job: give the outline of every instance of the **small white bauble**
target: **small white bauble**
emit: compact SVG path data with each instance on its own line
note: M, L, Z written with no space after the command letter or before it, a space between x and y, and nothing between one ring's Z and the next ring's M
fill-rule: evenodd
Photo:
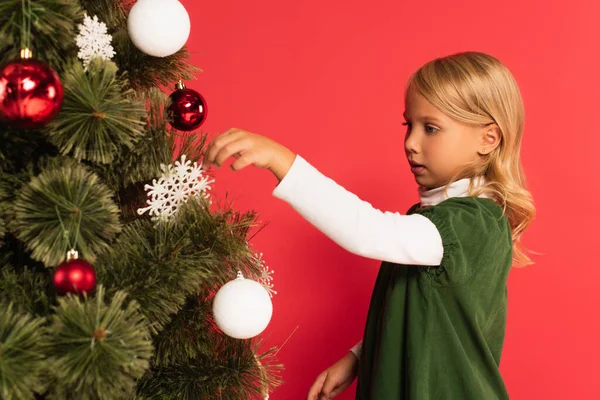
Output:
M213 313L217 326L228 336L239 339L249 339L261 333L268 325L272 316L273 308L270 296L265 288L259 283L253 280L244 278L240 272L238 272L238 277L222 286L215 296L213 304Z
M130 38L136 47L146 54L157 57L165 57L173 54L180 50L185 44L190 34L190 18L184 6L177 0L138 0L131 10L128 17L128 30Z

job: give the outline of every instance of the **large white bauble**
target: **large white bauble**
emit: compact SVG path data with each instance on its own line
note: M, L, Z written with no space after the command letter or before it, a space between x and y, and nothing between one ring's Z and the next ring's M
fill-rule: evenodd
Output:
M146 54L157 57L165 57L174 54L184 46L190 34L190 18L184 6L177 0L138 0L131 10L128 17L128 30L130 38L136 47Z
M259 283L250 279L246 279L238 272L238 277L222 286L215 296L213 304L213 313L217 326L228 336L239 339L249 339L261 333L268 325L272 316L273 308L270 296L265 288Z

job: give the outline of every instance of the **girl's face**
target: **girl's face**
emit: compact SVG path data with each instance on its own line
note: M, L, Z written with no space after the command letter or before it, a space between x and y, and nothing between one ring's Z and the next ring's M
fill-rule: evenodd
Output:
M431 189L443 186L449 182L460 169L477 158L486 141L485 127L464 124L453 119L435 107L421 95L410 90L405 100L405 109L404 116L407 129L405 139L405 151L413 174L418 184L427 189Z

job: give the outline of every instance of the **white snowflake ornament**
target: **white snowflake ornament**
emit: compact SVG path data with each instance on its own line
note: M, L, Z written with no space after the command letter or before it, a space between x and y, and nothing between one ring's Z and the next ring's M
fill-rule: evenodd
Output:
M207 199L211 196L207 191L211 189L210 184L214 182L214 179L210 179L202 173L202 164L192 163L186 159L186 155L181 155L181 161L176 161L174 165L167 165L161 164L162 175L158 180L154 179L151 185L145 185L144 189L150 198L147 202L148 207L138 209L138 214L141 215L148 211L154 222L170 220L177 212L181 204L186 202L189 197L194 196L202 196Z
M105 24L99 21L97 15L92 18L85 14L84 19L84 23L78 25L79 33L76 38L76 43L79 48L78 57L83 60L83 64L86 70L87 70L90 60L95 57L100 57L105 60L111 59L115 54L114 50L111 44L112 36L107 33L107 28Z
M258 278L258 282L266 289L270 296L271 297L278 292L273 289L274 286L272 282L273 280L272 274L274 274L274 271L269 269L264 260L262 259L263 253L255 254L254 257L256 261L260 266L261 275Z

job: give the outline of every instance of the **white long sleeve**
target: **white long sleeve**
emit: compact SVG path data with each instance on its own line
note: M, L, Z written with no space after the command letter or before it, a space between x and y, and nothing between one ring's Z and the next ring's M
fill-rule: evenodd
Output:
M362 342L363 342L362 340L356 344L350 351L355 354L356 357L360 360L361 353L362 347Z
M364 257L406 265L438 266L441 262L443 255L442 239L435 225L427 218L419 214L406 215L378 210L321 173L300 156L297 155L292 167L273 192L273 196L286 201L309 222L339 245L350 252Z
M379 211L319 172L298 154L289 172L274 191L273 195L286 201L311 223L337 243L349 251L366 257L398 263L413 265L439 265L443 256L443 249L441 237L435 225L427 218L417 214L409 216ZM443 187L430 190L418 189L422 206L436 205L450 197L461 197L468 196L469 179L462 179L451 184L447 190ZM360 360L362 348L362 340L349 350ZM485 181L482 177L474 181L475 186L483 185ZM479 197L488 197L485 193Z

